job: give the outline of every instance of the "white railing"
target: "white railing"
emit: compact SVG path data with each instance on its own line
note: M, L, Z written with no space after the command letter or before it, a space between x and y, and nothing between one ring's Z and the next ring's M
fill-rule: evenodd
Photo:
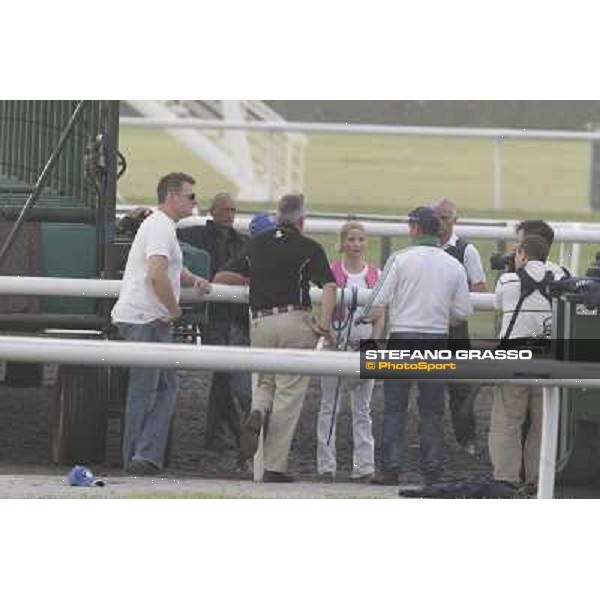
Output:
M559 263L565 266L574 274L579 272L580 243L600 243L600 223L588 222L549 222L555 232L555 242L559 244ZM469 220L465 219L455 226L456 233L471 240L513 241L515 237L515 226L519 221L506 221L488 220L488 224L477 220L477 224L469 224ZM361 221L365 226L367 234L384 238L399 237L408 237L409 233L406 216L399 216L397 221L387 220L369 220L361 217ZM334 217L307 217L305 224L305 232L309 234L319 233L338 234L342 223L348 218L341 215ZM204 225L209 216L191 216L180 221L178 227L184 228L196 225ZM251 216L247 215L237 215L235 222L236 229L247 232ZM123 214L134 206L119 205L119 213Z
M489 240L515 240L515 226L462 225L457 224L454 231L459 235L470 239ZM556 242L581 243L600 243L600 225L596 228L569 228L555 227L554 232ZM409 237L408 223L398 222L362 221L368 235L391 237ZM309 234L320 233L337 234L343 221L339 219L327 218L309 218L305 220L304 232ZM192 216L181 220L177 226L184 228L191 226L205 223L208 217L204 216ZM235 222L236 229L247 230L251 216L238 216Z
M136 117L120 117L120 124L124 126L146 128L186 128L236 130L241 129L264 131L290 131L310 133L328 133L376 135L443 137L484 138L556 140L580 141L600 140L600 132L587 132L552 130L484 128L435 127L411 126L391 126L387 125L296 122L289 121L281 122L265 122L227 121L187 118L148 119Z
M494 153L494 208L499 209L503 207L503 141L518 139L570 141L590 141L600 140L600 132L561 131L557 130L521 130L497 128L466 128L376 125L370 124L342 124L299 122L265 122L249 123L242 121L225 121L197 119L146 119L131 117L122 117L120 122L123 126L147 128L187 128L191 129L264 131L270 134L277 132L327 133L361 135L380 135L488 139L495 140Z
M512 219L475 219L461 218L459 223L455 227L457 234L468 235L474 239L493 239L498 240L515 238L515 227L521 221ZM578 242L598 241L596 235L600 230L600 222L586 222L548 221L547 222L553 229L555 233L555 241L571 243ZM376 235L408 236L407 216L401 215L396 217L372 215L351 215L369 227L369 232ZM348 219L348 215L342 214L329 214L325 216L317 214L308 214L305 224L305 233L328 233L337 234L342 224ZM194 225L203 225L211 217L204 215L183 218L177 225L184 228ZM238 212L234 225L238 230L247 232L249 223L253 215ZM118 204L116 210L119 217L124 216L138 205L134 204ZM579 234L581 230L584 232L582 238ZM590 237L586 232L592 232ZM380 223L383 227L377 228Z
M117 298L122 284L121 280L99 280L91 279L0 276L0 295L35 295L86 298ZM211 284L211 292L199 298L191 288L181 288L181 302L186 303L211 302L248 303L249 292L248 287L217 284ZM494 294L470 293L473 309L480 310L494 310ZM314 304L320 304L322 292L319 288L311 288L310 292L311 300ZM358 303L364 306L370 294L370 290L358 290ZM344 302L351 303L351 295L345 294ZM341 293L338 289L338 301L341 301Z
M257 165L262 165L264 173L268 181L268 198L272 199L283 193L292 191L301 192L304 188L304 157L307 140L303 133L293 132L270 132L267 138L266 143L250 138L254 145ZM258 121L285 123L285 119L265 103L261 101L251 100L242 101L249 119L260 119ZM262 140L265 136L260 136Z
M575 274L579 273L580 243L600 243L600 227L593 228L573 227L554 227L555 243L560 244L560 264L568 268L571 273ZM496 226L492 225L463 225L459 224L454 227L457 234L471 240L494 240L515 241L515 225ZM367 235L385 238L400 237L409 237L408 223L392 222L370 221L362 220ZM337 234L343 221L339 219L325 218L308 218L305 223L305 232L309 234L321 233L332 234ZM178 226L183 228L199 224L205 224L207 217L197 217L184 218ZM247 231L250 217L241 216L236 219L235 227Z
M332 375L355 376L360 372L359 354L351 352L323 352L312 350L248 348L176 344L144 343L43 338L35 337L0 336L0 360L23 362L48 362L60 364L78 364L108 366L144 366L183 369L232 370L320 375ZM553 497L558 431L559 395L558 387L600 388L600 380L567 380L519 379L519 384L543 387L543 420L538 492L538 498L549 498ZM465 383L491 383L487 380L463 379ZM415 378L407 371L406 378Z
M133 118L147 122L175 120L179 122L198 121L208 123L223 122L219 119L206 120L202 115L220 116L226 122L248 123L248 128L233 128L167 127L167 131L204 160L222 175L239 186L238 196L243 200L267 201L286 191L299 191L303 190L304 154L307 141L303 134L284 130L268 132L268 136L252 134L253 124L263 122L285 124L285 120L262 101L252 100L228 101L200 101L190 100L140 101L128 100L129 104L146 116ZM203 128L207 134L201 132Z

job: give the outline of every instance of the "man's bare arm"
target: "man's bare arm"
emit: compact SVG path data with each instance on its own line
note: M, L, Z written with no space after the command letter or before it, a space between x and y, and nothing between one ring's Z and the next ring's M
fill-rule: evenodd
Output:
M181 310L175 297L171 283L168 277L168 260L166 256L158 255L154 255L147 258L148 272L148 279L153 290L161 303L167 308L170 317L175 319L181 316Z
M331 326L331 321L336 302L337 287L335 283L328 283L323 286L322 291L321 309L320 313L319 326L324 329L329 330Z
M210 282L207 280L190 272L187 268L183 268L181 274L181 284L187 287L191 287L193 286L197 294L200 296L210 291Z
M333 312L335 308L337 296L337 285L334 283L328 283L323 286L322 291L320 314L318 322L314 321L312 323L313 330L320 336L324 337L329 345L335 347L335 340L331 330L331 323Z
M385 309L382 307L375 307L371 310L372 326L372 339L381 339L383 336L383 332L385 325Z
M471 292L482 293L487 293L487 286L485 282L480 282L478 283L473 284L469 287Z
M213 283L219 284L232 285L242 285L240 286L248 285L250 279L238 273L231 271L227 271L223 270L216 273L213 279Z

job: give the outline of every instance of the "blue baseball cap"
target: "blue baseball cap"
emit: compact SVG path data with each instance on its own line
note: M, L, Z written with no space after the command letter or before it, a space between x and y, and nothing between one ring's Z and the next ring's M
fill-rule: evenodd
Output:
M251 236L254 236L260 233L273 229L277 226L277 221L276 217L272 214L268 213L259 213L252 218L249 225L249 231Z
M95 479L91 470L87 467L80 465L75 465L68 474L67 483L71 486L103 486L104 482Z

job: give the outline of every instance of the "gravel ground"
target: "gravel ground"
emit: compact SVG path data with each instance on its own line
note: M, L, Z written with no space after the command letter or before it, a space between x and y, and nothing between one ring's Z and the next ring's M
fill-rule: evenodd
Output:
M70 488L63 483L69 466L51 466L49 425L51 402L56 369L46 365L43 387L36 388L12 388L1 385L2 402L0 406L0 498L51 497L123 497L151 493L167 496L181 494L205 494L209 497L266 497L325 498L337 497L396 498L397 492L395 488L350 483L351 457L351 421L348 401L343 402L338 427L338 483L330 485L318 484L315 473L316 421L320 392L318 379L313 377L290 456L290 472L300 480L292 485L256 484L250 481L241 481L236 471L236 452L232 445L218 450L204 449L204 430L208 387L211 376L205 372L181 372L170 464L163 477L155 480L123 476L119 468L120 425L117 419L109 421L106 458L103 465L92 465L93 472L107 481L105 488ZM476 415L482 448L479 457L469 456L455 443L448 420L446 426L447 472L450 477L455 474L489 473L490 467L485 451L491 401L490 388L482 388L476 404ZM409 481L418 482L419 448L415 405L411 403L408 434L407 473ZM377 382L373 397L372 408L377 458L379 458L382 427L383 399L382 382ZM592 490L559 489L557 495L565 497L592 497Z

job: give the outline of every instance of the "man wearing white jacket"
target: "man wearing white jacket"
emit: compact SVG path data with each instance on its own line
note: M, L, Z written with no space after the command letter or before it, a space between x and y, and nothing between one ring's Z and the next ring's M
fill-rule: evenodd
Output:
M472 313L466 274L461 264L439 247L439 220L431 207L418 207L409 213L409 230L412 246L395 253L389 258L384 271L361 316L366 317L372 306L389 306L390 335L387 347L396 348L400 343L405 349L446 348L451 320L467 318ZM372 482L387 485L397 485L403 468L403 456L409 394L412 380L386 379L384 385L383 458L381 471ZM420 379L418 404L420 423L421 469L425 484L432 483L439 479L443 468L443 446L444 384Z
M515 261L516 271L502 274L497 283L495 305L503 314L500 337L505 345L518 346L532 339L543 338L550 328L551 305L547 290L548 282L561 278L562 273L553 266L545 262L548 251L547 241L539 235L524 235L516 247ZM503 385L495 388L490 427L489 447L495 478L519 486L522 460L524 456L526 484L535 485L538 477L542 419L542 388L517 385ZM531 423L526 436L524 451L522 444L522 428L529 410Z

